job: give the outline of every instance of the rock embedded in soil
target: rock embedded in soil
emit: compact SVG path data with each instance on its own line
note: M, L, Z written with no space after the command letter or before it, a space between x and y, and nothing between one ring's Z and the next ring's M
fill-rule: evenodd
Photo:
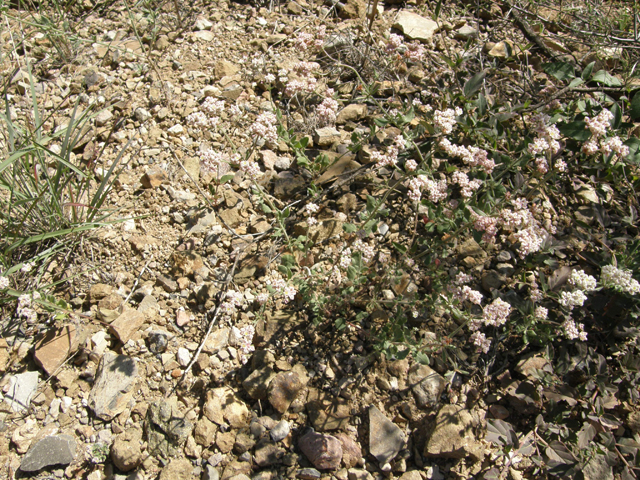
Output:
M463 458L470 457L476 460L480 459L484 452L484 448L480 442L476 439L473 431L477 423L469 411L461 407L453 405L444 405L438 413L423 454L427 456L450 458Z
M401 429L387 418L376 406L369 407L369 451L377 460L381 466L386 464L393 460L405 444L405 436Z
M78 345L78 337L75 325L66 325L60 328L52 328L38 338L35 345L34 359L38 365L42 367L46 374L49 376L53 375L56 371L64 362L69 355L75 351Z
M421 408L426 408L433 407L439 400L445 386L445 379L428 366L420 364L414 364L409 371L408 376L408 382L417 404Z
M284 439L289 435L290 431L290 424L286 420L282 420L274 426L270 431L270 436L273 441L276 442L282 441Z
M194 431L194 438L197 444L202 446L205 448L209 448L215 441L216 434L217 430L217 425L210 420L204 415L196 424Z
M75 459L76 447L76 442L72 436L68 435L52 435L43 438L33 445L23 458L19 469L24 472L35 472L49 466L60 465L68 465Z
M255 448L254 458L257 465L264 468L265 467L282 463L282 459L286 453L286 450L281 447L271 443L267 439L262 439Z
M23 454L27 452L33 440L36 436L40 428L36 419L29 417L24 424L15 429L11 437L11 442L16 446L16 450L19 454Z
M242 383L243 387L252 398L258 400L263 400L267 398L268 388L271 382L276 375L273 369L269 367L265 367L263 368L254 370Z
M122 312L109 326L109 330L124 344L128 342L134 335L138 334L146 319L144 314L134 309L125 306Z
M88 402L97 417L105 421L109 421L122 412L126 408L133 396L134 384L138 377L138 369L136 361L131 357L124 355L117 355L111 352L106 352L101 360L96 375L96 380L90 393Z
M169 462L169 464L163 468L157 480L188 480L192 478L193 466L190 460L184 459L174 459Z
M286 412L290 405L304 386L298 374L292 371L290 372L282 372L276 375L269 385L268 392L268 399L272 406L280 413Z
M359 445L350 437L346 434L341 432L334 435L341 442L343 453L342 461L347 468L351 468L356 466L362 458L362 451Z
M176 396L166 400L162 399L149 405L145 426L145 430L147 435L149 452L153 455L160 455L166 458L177 454L186 441L194 426L186 419L184 414L180 410L178 406Z
M6 387L5 400L14 412L20 412L28 409L32 397L35 393L37 389L40 374L36 371L32 371L9 377L8 386Z
M409 11L403 10L399 12L393 27L403 32L406 37L411 40L427 41L432 38L439 28L437 23L429 19L428 19Z
M115 466L120 470L126 472L135 468L142 462L142 454L141 447L142 431L138 429L130 429L118 436L113 443L111 447L111 458Z
M310 432L299 438L298 446L302 452L317 469L322 470L334 470L339 467L343 455L341 443L337 438L327 434L321 434L314 432Z
M336 124L341 125L351 121L356 122L363 119L367 115L368 111L367 106L363 104L351 104L346 106L337 114L336 119Z

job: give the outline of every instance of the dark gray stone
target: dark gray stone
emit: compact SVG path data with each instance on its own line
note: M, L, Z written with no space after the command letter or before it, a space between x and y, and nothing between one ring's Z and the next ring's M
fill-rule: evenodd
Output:
M20 466L20 470L24 472L35 472L46 467L56 465L68 465L75 459L76 445L74 438L68 435L58 435L54 436L49 436L45 437L32 446L23 459Z

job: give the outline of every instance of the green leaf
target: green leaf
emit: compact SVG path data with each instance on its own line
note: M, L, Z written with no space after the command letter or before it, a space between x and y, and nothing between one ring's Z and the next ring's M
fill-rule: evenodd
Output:
M396 242L393 242L393 245L396 250L400 253L402 254L406 253L407 249L407 247Z
M618 87L622 85L621 81L604 70L600 70L594 74L590 81L592 81L603 84L603 85L613 87Z
M555 62L551 63L543 64L543 68L546 73L562 81L568 79L575 78L575 72L574 67L570 63L564 62Z
M347 233L354 233L357 231L357 227L355 225L346 223L348 224L343 224L343 230Z
M272 211L272 209L267 205L263 203L262 205L261 203L261 209L262 209L264 213L271 213Z
M631 99L630 106L630 113L631 119L635 120L639 118L640 118L640 91L638 91L633 95L635 96Z
M591 135L590 131L586 127L586 123L582 120L577 120L572 122L566 123L558 124L558 128L561 133L566 136L573 139L580 141L585 141L589 139Z
M569 83L568 87L570 88L574 88L579 86L585 83L585 81L581 78L575 78Z
M220 184L224 184L228 182L233 179L235 175L231 174L227 174L227 175L222 176L220 180Z
M356 267L350 266L347 269L347 276L350 281L355 281L357 277L357 272L355 268Z
M610 110L614 117L611 121L611 125L612 129L617 130L620 126L622 117L622 113L621 109L617 103L618 102L614 102Z
M485 70L476 74L466 81L463 88L463 92L465 97L469 98L479 90L482 86L486 74Z
M487 101L485 96L481 93L480 93L476 102L477 107L478 109L478 113L480 116L484 116L487 110Z
M438 0L438 2L434 11L434 13L433 20L436 21L438 20L441 10L442 4L442 0Z
M305 149L307 146L309 141L309 137L308 136L304 136L306 137L301 138L300 142L299 140L300 148Z
M289 254L283 254L281 257L281 265L286 267L289 268L295 267L296 265L295 257L293 255Z
M585 67L582 73L582 79L586 81L589 81L591 77L595 64L595 60Z

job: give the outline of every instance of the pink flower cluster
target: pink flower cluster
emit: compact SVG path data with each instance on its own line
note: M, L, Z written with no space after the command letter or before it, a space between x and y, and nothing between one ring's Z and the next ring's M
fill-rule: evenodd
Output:
M237 330L236 335L239 341L240 359L241 364L246 364L248 360L248 357L255 349L252 342L255 334L255 328L253 325L249 324Z
M226 293L224 302L220 304L220 311L223 316L230 317L237 311L238 307L242 306L244 302L244 298L242 294L234 290L228 290Z
M466 173L459 171L457 171L452 174L452 182L458 184L461 188L461 195L466 198L470 198L473 194L482 184L481 180L475 179L470 181Z
M391 34L385 48L385 52L390 55L396 52L403 52L404 57L410 62L415 63L422 61L425 54L425 49L419 42L415 42L407 44L403 44L403 37L396 34Z
M434 111L434 124L436 128L441 132L447 135L451 133L456 123L456 116L460 116L463 112L460 107L456 107L455 109L437 110Z
M388 41L385 47L385 51L387 54L391 54L397 51L399 47L403 44L403 37L399 35L391 33Z
M225 106L225 102L222 100L217 100L212 97L207 97L201 106L202 110L211 116L220 115L224 110Z
M283 303L286 304L290 301L294 299L297 293L297 289L293 286L288 284L280 275L277 271L272 271L269 277L266 281L267 286L271 288L276 295L283 295Z
M339 107L338 103L333 97L334 93L334 89L327 89L325 93L325 97L316 109L316 113L320 126L324 126L331 125L335 124L337 112Z
M317 85L317 81L313 74L316 71L320 69L320 65L315 62L299 62L293 67L293 71L300 77L297 79L292 79L288 81L284 92L287 97L292 97L298 93L313 93Z
M200 153L200 162L203 173L208 173L219 176L223 175L229 171L229 158L223 153L212 149L208 149Z
M372 153L371 158L379 167L391 166L395 166L397 162L397 158L400 151L404 149L406 145L406 141L402 135L398 135L394 140L392 145L388 147L386 154L376 151Z
M491 345L491 340L487 339L484 333L479 331L475 331L469 338L470 342L478 347L478 351L481 351L486 354L489 350Z
M16 310L16 314L21 318L25 320L27 324L31 326L36 324L38 319L36 310L32 308L32 301L40 298L40 294L34 291L32 295L28 294L23 294L18 297L18 301Z
M495 166L495 162L488 158L488 151L472 146L453 145L447 138L442 138L439 143L439 145L446 153L452 157L462 159L464 163L471 167L475 167L477 166L483 169L487 174L491 174Z
M319 50L322 48L324 41L326 37L326 27L323 25L318 28L315 34L306 33L302 32L298 33L297 37L294 43L297 49L304 52L311 48L315 50Z
M616 136L605 139L600 139L606 135L610 127L610 122L614 117L612 113L607 109L603 109L595 118L585 117L585 122L592 135L590 139L583 145L582 150L584 154L593 155L599 151L605 155L609 155L615 153L621 157L626 157L629 153L629 148L623 144L620 138Z
M375 254L375 248L369 244L364 243L361 239L358 239L353 242L352 246L354 250L359 252L362 254L362 258L365 263L369 263L373 258Z
M256 139L263 139L267 142L275 144L278 138L277 129L277 118L275 114L269 112L265 112L258 116L255 122L251 125L250 130Z
M446 199L448 191L447 187L447 183L445 179L437 181L430 179L424 175L418 175L411 178L408 185L409 190L408 195L411 200L415 202L420 202L422 195L422 190L424 189L428 191L428 199L434 203L437 203L441 200Z
M242 160L239 164L239 169L243 172L251 179L255 179L259 177L262 173L259 166L255 161L251 160Z

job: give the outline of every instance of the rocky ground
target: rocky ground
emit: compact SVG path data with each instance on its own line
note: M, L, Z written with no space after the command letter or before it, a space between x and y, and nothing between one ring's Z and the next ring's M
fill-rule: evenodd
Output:
M247 129L259 112L270 109L271 94L261 86L268 69L285 68L305 58L294 42L295 33L325 25L331 42L363 33L364 1L351 0L331 6L299 0L272 9L222 1L202 4L180 18L183 30L171 23L172 10L154 20L149 12L134 10L132 19L123 3L84 16L73 45L73 61L58 59L51 37L29 28L22 49L15 48L21 13L14 11L10 29L2 31L5 73L15 66L8 89L16 118L29 115L31 103L24 55L35 59L35 93L52 130L67 122L75 105L97 105L100 109L77 144L76 153L89 163L99 158L102 175L124 148L123 169L107 201L130 219L89 233L61 272L63 261L51 268L52 278L70 278L58 293L77 312L64 320L41 325L33 336L25 336L5 317L5 333L0 341L1 403L0 469L4 478L171 479L344 479L397 478L404 480L472 478L491 463L491 447L483 440L487 417L504 418L513 413L497 394L485 396L476 383L442 377L447 369L425 366L408 359L389 361L374 352L363 329L348 328L340 332L311 322L301 305L281 303L263 312L255 303L256 296L265 292L264 276L282 249L268 234L273 221L259 209L248 180L235 171L232 180L209 191L213 175L201 168L198 152L208 148L230 151L230 141L242 151L252 144ZM380 3L372 34L388 36L390 30L421 41L435 60L438 52L463 52L468 41L497 58L506 55L503 34L464 11L451 11L438 25L430 19L430 9L410 1L405 5ZM260 149L261 182L281 205L305 200L305 179L286 144L266 145ZM352 83L337 84L342 104L336 128L316 129L306 124L312 147L334 159L345 153L351 134L368 122L368 108L353 101ZM316 240L330 245L341 225L336 213L349 215L361 208L367 197L336 188L322 203ZM244 308L233 322L216 321L209 334L216 298L227 275L233 275L233 288L242 294ZM208 96L225 101L218 130L198 130L186 121ZM429 68L414 68L398 86L406 92L418 92L429 86L436 95L443 62L433 62ZM346 156L317 183L329 186L340 174L367 164L366 148L356 157ZM489 260L474 241L460 246L459 256L472 264ZM534 356L521 360L517 372L525 377L544 367L544 361ZM497 261L500 275L486 278L487 290L511 272L509 255ZM405 233L394 219L381 235L392 241ZM495 4L484 17L499 19L502 13ZM522 478L520 463L510 469L511 478ZM290 121L304 126L304 119L293 115Z

